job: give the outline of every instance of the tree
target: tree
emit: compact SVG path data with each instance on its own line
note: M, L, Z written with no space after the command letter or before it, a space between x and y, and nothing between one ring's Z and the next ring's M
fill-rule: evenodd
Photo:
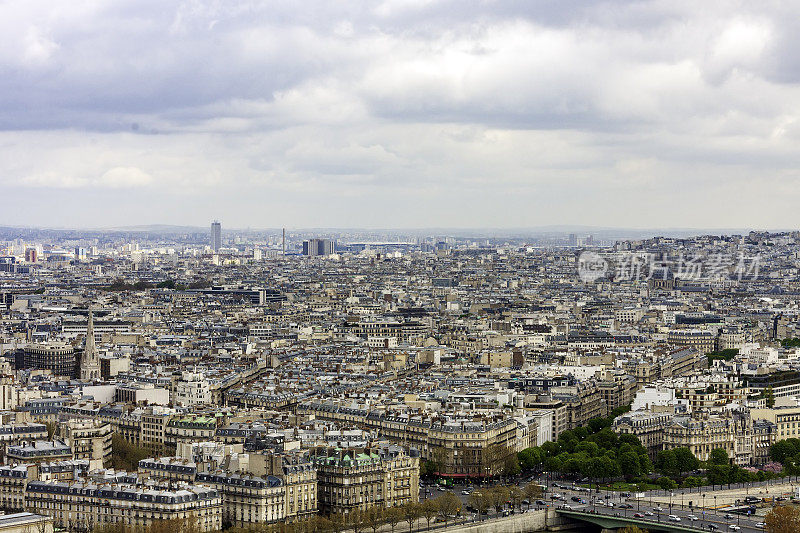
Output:
M693 471L699 467L699 460L694 456L688 448L680 447L673 450L677 470L680 477L685 472Z
M429 499L424 501L421 505L421 511L422 517L426 520L427 528L430 528L431 521L435 518L439 511L438 504L435 499Z
M544 461L543 465L546 471L551 472L557 472L561 471L562 467L562 461L557 457L547 457Z
M663 450L658 453L656 465L658 470L663 474L668 475L677 475L678 471L678 464L677 459L673 450Z
M629 451L621 454L618 459L619 467L622 473L627 479L631 479L632 477L639 476L641 472L639 456L632 451Z
M601 429L611 426L611 421L606 418L595 418L590 420L589 420L588 424L590 433L598 433Z
M421 505L414 502L410 502L402 507L403 516L405 521L409 524L409 533L412 531L413 525L421 516Z
M403 520L403 514L401 509L397 507L391 507L386 509L385 514L386 523L390 525L392 533L394 533L396 527L399 522Z
M503 464L502 475L505 477L512 477L521 474L521 468L520 463L516 454L509 454L505 459Z
M706 471L706 475L709 482L713 485L722 485L731 482L731 467L728 465L711 464Z
M347 526L352 529L354 533L359 533L364 530L367 525L367 520L366 513L358 508L354 508L346 515L347 521Z
M728 454L725 450L720 448L716 448L711 451L709 455L709 463L716 465L730 465L730 460Z
M437 465L433 461L423 460L419 463L420 473L420 478L427 478L433 476L437 470Z
M347 518L342 514L331 514L329 518L331 525L331 529L336 533L340 533L346 529L347 525Z
M553 441L548 441L542 444L541 449L544 453L546 457L554 457L558 455L561 451L560 447L558 443Z
M529 472L535 470L541 465L544 459L544 454L541 448L537 447L530 447L532 448L527 448L518 453L518 458L522 471Z
M653 471L654 467L648 455L646 453L642 454L639 454L640 470L641 474L648 474Z
M477 491L473 491L470 495L468 501L470 506L474 508L478 511L480 517L491 507L491 503L489 498L482 492Z
M541 497L542 491L541 486L534 482L530 482L524 487L523 491L526 498L530 501L534 500Z
M589 436L589 432L588 431L585 427L581 426L580 426L571 431L579 441L583 441L584 440Z
M673 489L677 487L677 483L672 479L668 477L662 477L657 480L657 484L664 490L669 490Z
M118 433L112 434L112 465L114 469L129 471L137 471L139 461L152 456L151 452L147 449L132 444L126 440Z
M695 476L689 476L683 481L683 486L689 488L694 487L698 487L703 486L703 482L702 478Z
M495 509L495 513L498 514L509 498L508 490L504 487L498 486L499 487L494 487L485 492L485 493L489 500L491 506Z
M436 498L436 501L439 514L444 521L446 527L451 516L457 515L461 509L461 503L457 496L451 492L447 492Z
M784 505L779 505L771 510L765 517L765 529L767 533L795 533L800 531L800 512L797 508Z
M793 438L778 441L773 444L770 449L770 455L771 459L780 463L784 464L788 458L796 456L800 451L800 440Z
M374 506L367 510L364 514L364 519L366 526L372 530L375 533L383 526L385 522L382 508Z
M489 477L493 477L497 474L504 462L505 458L509 455L513 454L513 451L506 447L497 444L493 444L483 449L481 456L481 472Z
M523 491L516 485L511 485L508 491L509 498L512 502L512 506L515 508L519 505L524 496Z
M329 518L319 515L318 515L313 518L312 524L311 531L320 531L324 532L333 531L333 524Z

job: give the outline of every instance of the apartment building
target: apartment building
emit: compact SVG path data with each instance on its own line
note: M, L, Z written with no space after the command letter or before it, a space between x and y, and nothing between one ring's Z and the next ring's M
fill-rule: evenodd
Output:
M175 416L170 418L165 427L164 434L164 449L169 453L174 453L179 442L203 442L213 440L216 434L217 422L215 418L207 416L195 415L187 416Z
M677 415L665 429L664 434L664 449L672 449L682 447L688 448L699 460L704 461L708 460L711 451L718 448L724 450L735 464L742 466L749 466L753 461L753 434L751 418L748 414L726 411L718 413L701 412L690 415Z
M249 468L252 473L263 476L272 476L280 478L285 492L285 500L286 518L290 521L306 518L317 513L318 509L318 490L317 471L307 451L294 450L290 452L280 453L269 451L258 453L251 453L249 459Z
M185 520L194 519L200 531L208 532L222 530L222 501L217 489L190 484L177 489L166 489L150 486L116 483L99 483L88 480L69 482L36 480L28 482L25 493L26 510L52 517L56 526L72 530L90 530L99 525L120 524L129 527L146 527L158 520Z
M311 460L317 470L318 490L318 499L321 512L347 514L356 509L364 511L371 507L392 507L418 501L419 493L419 458L408 455L399 447L351 449L320 447L311 451Z
M225 527L247 527L253 524L264 524L275 523L286 519L285 493L281 479L273 476L262 477L236 473L225 472L221 471L197 473L196 483L211 487L221 495L223 523Z
M617 417L612 424L612 428L616 433L623 434L632 434L638 437L643 447L647 448L649 457L654 460L659 452L664 449L665 428L671 424L674 415L670 412L654 412L645 410L629 412Z
M102 468L110 465L112 452L112 436L113 432L111 424L98 420L87 420L71 419L59 425L58 429L66 444L72 448L73 459L84 459L89 461L93 468Z
M38 475L38 469L36 464L32 463L0 466L0 507L4 512L15 511L20 511L24 509L25 499L25 489L29 481L37 479Z

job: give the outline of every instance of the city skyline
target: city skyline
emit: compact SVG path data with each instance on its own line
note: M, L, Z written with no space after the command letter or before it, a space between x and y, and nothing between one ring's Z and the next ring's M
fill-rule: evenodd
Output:
M780 4L606 1L602 2L475 3L387 1L368 6L358 3L179 5L171 10L156 2L52 5L34 2L0 7L3 31L0 130L0 194L5 199L0 225L88 227L140 224L203 224L213 215L230 227L296 226L307 227L527 227L560 224L625 227L723 227L792 228L795 224L792 209L798 200L797 126L798 64L793 53L799 6Z

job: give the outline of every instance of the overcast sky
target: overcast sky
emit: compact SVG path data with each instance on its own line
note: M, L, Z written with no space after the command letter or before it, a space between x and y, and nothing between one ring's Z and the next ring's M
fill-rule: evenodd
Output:
M229 227L524 227L559 224L641 227L797 227L800 216L800 2L520 0L274 2L204 1L0 1L0 224L92 227L156 223L205 225L215 217Z

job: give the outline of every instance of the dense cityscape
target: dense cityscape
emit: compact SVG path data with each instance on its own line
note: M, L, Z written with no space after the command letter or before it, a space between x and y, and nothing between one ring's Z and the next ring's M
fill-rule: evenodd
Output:
M2 359L0 505L19 519L74 531L158 527L173 520L197 531L304 528L336 530L393 527L406 520L410 529L451 521L516 520L542 513L543 527L569 523L566 511L628 516L643 523L688 523L691 527L760 530L777 503L800 497L792 476L800 474L800 265L798 232L651 238L608 242L589 234L494 238L389 235L373 232L228 231L215 221L209 230L117 232L40 231L9 239L23 230L5 229L0 248L0 346Z
M72 0L0 0L0 533L800 533L800 59L800 1L684 0Z

